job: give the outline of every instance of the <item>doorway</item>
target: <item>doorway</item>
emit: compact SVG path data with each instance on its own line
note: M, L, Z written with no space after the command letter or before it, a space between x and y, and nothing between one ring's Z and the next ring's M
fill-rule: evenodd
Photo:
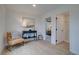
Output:
M45 37L47 41L51 42L51 27L52 29L51 22L51 17L49 17L45 19L46 23L45 21Z
M65 13L58 14L56 17L56 43L59 47L69 50L69 13L67 12L63 12Z

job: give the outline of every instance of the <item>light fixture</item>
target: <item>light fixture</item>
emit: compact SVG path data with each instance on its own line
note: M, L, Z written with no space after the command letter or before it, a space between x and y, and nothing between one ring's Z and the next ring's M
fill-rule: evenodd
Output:
M36 4L31 5L34 7L36 7Z

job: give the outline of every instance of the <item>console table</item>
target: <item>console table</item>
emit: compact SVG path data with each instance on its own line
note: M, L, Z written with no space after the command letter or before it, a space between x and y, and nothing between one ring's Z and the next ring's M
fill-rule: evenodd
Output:
M37 31L35 29L34 31L30 30L28 31L23 31L22 33L22 37L23 39L34 38L35 41L37 38Z

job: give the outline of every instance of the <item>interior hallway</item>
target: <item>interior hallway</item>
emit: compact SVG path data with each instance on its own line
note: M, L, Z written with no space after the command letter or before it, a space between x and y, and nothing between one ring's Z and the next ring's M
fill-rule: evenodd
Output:
M69 49L66 49L67 48L67 44L65 43L63 48L61 45L64 43L62 43L58 45L52 45L52 44L50 44L48 41L45 41L46 40L28 41L28 42L25 42L24 46L22 45L21 46L14 47L11 52L6 49L4 49L4 51L2 53L3 55L71 55L72 53L69 52ZM60 46L61 46L61 47Z

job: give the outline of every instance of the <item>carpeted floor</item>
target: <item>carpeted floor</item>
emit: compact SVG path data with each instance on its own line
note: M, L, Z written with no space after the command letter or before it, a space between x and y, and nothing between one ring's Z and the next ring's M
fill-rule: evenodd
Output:
M64 50L64 48L59 48L58 46L50 44L48 41L40 40L36 40L38 41L27 41L24 45L23 47L23 45L14 47L13 49L12 47L12 51L8 51L6 48L3 52L3 54L8 55L70 55L72 54L68 51L70 50Z

